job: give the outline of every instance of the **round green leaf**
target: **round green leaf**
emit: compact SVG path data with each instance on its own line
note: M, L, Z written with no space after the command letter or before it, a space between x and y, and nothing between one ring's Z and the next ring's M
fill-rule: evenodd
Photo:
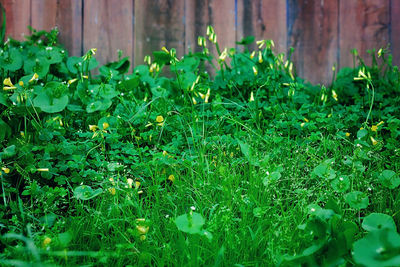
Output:
M367 236L357 241L353 245L353 250L354 252L353 257L356 263L363 266L372 267L380 266L378 267L400 266L400 236L395 230L388 228L383 228L385 229L375 231L371 231Z
M184 214L176 218L175 223L178 229L181 231L192 234L201 234L202 232L202 228L205 222L205 221L202 215L198 213L194 212L189 214Z
M331 184L333 189L337 192L338 192L342 193L347 191L349 189L350 185L350 181L348 177L349 176L344 175L337 178L338 179L333 180Z
M386 187L390 189L393 189L399 186L400 184L400 178L394 171L390 170L385 170L379 175L378 179L381 184Z
M393 230L396 231L396 226L394 221L392 217L388 215L380 213L372 213L363 219L362 228L367 231L371 231L380 230L384 228L388 228Z
M368 195L367 197L366 194L358 191L354 191L349 193L344 196L346 203L349 204L350 207L356 209L364 209L368 207L369 203Z
M70 72L74 74L77 74L80 69L81 71L81 67L83 60L81 57L69 57L67 60L67 67Z
M16 71L20 69L22 67L23 63L23 59L21 53L15 48L10 48L10 49L6 55L2 60L1 64L3 69L5 70L12 71Z
M97 196L103 192L103 191L101 188L94 190L89 186L85 185L81 185L83 186L78 186L78 187L74 189L74 195L77 199L84 200L88 200L93 198Z

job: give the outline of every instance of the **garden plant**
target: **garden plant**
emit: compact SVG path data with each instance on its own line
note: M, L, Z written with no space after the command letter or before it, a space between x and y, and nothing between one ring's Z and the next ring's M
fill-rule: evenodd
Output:
M273 53L274 42L267 40L255 41L253 37L244 38L235 49L220 48L213 28L209 25L206 36L198 37L198 50L178 58L174 48L164 48L145 57L144 64L131 68L129 59L120 52L118 61L99 66L94 47L82 57L71 56L58 42L58 31L33 31L24 41L8 40L0 45L0 238L0 266L351 266L400 266L400 176L400 93L400 73L387 48L370 51L371 64L367 64L353 51L354 67L332 70L332 83L328 86L311 84L297 76L291 55Z

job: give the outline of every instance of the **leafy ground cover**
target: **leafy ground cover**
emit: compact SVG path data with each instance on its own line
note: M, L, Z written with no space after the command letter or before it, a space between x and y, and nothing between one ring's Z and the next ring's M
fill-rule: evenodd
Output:
M178 60L175 49L156 51L128 74L130 61L120 53L119 60L99 67L95 57L96 49L91 49L82 57L71 57L57 42L57 30L34 32L23 42L8 40L0 49L0 73L3 83L0 95L0 165L1 172L0 241L0 265L20 266L335 266L400 266L400 237L398 230L400 219L399 169L400 99L400 74L387 50L371 51L372 65L367 66L354 50L354 68L333 69L332 84L328 87L309 84L297 76L289 55L273 54L273 41L256 41L257 51L249 51L248 45L255 41L251 36L237 44L243 49L220 49L213 28L208 26L207 36L197 39L201 52L190 52ZM214 56L208 50L213 45L218 53Z

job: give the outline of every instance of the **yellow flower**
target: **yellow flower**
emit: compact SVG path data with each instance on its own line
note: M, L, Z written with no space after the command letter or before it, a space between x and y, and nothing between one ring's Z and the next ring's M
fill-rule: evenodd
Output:
M82 78L86 79L90 78L86 75L83 75Z
M303 127L304 127L305 123L303 121L303 124L302 122L300 126Z
M197 103L196 99L193 97L192 98L193 104L196 105Z
M338 101L338 97L335 91L333 89L332 92L332 97L337 101Z
M209 98L210 94L210 89L209 87L205 97L205 103L208 103Z
M103 126L103 130L105 130L109 127L109 123L105 122L104 122L102 126Z
M219 57L219 60L224 61L225 61L226 58L228 54L227 52L227 48L225 48Z
M136 228L139 233L139 234L144 235L149 231L149 226L147 226L137 225Z
M376 140L371 136L370 139L372 143L374 146L378 144L378 141Z
M108 189L108 190L111 195L115 195L116 193L116 189L113 187L109 188Z
M97 128L98 130L98 126L96 125L89 125L89 130L94 132L94 130L95 132Z
M382 121L378 123L377 126L379 126L385 123L383 122L385 121Z
M90 50L93 55L95 55L97 51L97 48L93 48L91 49Z
M170 180L173 184L175 181L175 177L172 173L170 176L169 174L168 180Z
M160 115L156 117L156 122L158 123L162 123L164 120L163 116Z
M345 135L347 137L349 137L351 134L348 132L346 132Z
M258 72L257 68L254 66L253 65L253 69L252 67L254 75L257 76Z
M115 182L113 178L111 178L113 177L109 178L109 182L110 181L112 185L115 185Z
M162 156L166 156L168 154L167 151L164 150L162 154L164 155Z
M232 151L230 154L231 159L232 157L233 159L234 154Z
M37 168L37 171L40 172L49 172L49 169L47 168Z
M254 96L254 94L252 90L250 97L249 102L251 102L255 101Z
M306 122L310 122L309 121L308 119L304 117L304 121Z
M51 242L52 241L51 238L47 237L46 236L42 242L43 247L47 247Z
M69 85L77 81L79 79L76 78L74 79L72 79L68 81L68 85Z
M139 188L141 184L140 181L135 181L135 189L138 189Z
M25 85L24 84L23 81L19 81L18 85L19 84L21 86Z
M128 187L131 188L132 188L133 183L133 179L129 178L127 180Z
M256 51L253 51L250 55L250 59L253 59L255 55Z
M37 81L39 77L37 73L34 73L31 79L28 81L29 83L35 81L36 79Z
M2 171L7 174L10 172L10 169L6 167L2 167Z
M376 132L377 132L378 126L376 125L372 125L371 127L371 131Z
M146 235L140 235L140 240L142 241L146 240Z
M8 86L13 87L14 86L12 82L11 81L10 77L5 79L4 78L3 84Z
M258 56L258 62L261 63L263 62L262 54L261 51L259 51Z
M164 45L162 48L162 52L163 51L168 54L169 54L169 52Z
M199 97L200 95L201 99L205 99L205 94L203 94L199 92Z

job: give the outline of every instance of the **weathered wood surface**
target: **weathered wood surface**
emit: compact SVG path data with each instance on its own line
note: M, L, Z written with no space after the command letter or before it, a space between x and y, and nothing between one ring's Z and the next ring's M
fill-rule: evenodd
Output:
M394 64L400 64L400 0L208 0L64 0L60 1L50 0L0 0L1 4L5 7L7 16L7 26L6 35L18 39L23 39L23 34L30 34L26 26L31 25L35 28L48 30L55 26L60 28L60 40L72 55L80 56L92 47L98 48L97 57L101 64L118 58L117 50L124 50L124 56L130 56L135 64L143 64L144 56L163 47L176 48L179 57L190 50L198 51L197 39L199 35L205 36L207 25L214 25L220 46L235 47L235 41L240 41L244 36L253 35L258 39L273 39L276 45L275 51L287 53L292 46L296 49L293 57L298 74L314 83L330 83L332 75L332 66L344 67L353 65L351 50L357 49L360 55L368 60L367 49L385 47L390 41L393 54ZM217 52L211 48L212 54Z
M354 0L350 1L346 0L340 0L340 22L339 26L340 30L340 34L339 38L340 42L340 67L349 66L353 66L353 58L351 52L352 49L357 49L358 53L367 63L371 62L371 57L367 54L367 50L375 48L377 51L380 47L384 47L389 43L390 15L390 0ZM394 32L393 36L399 35L399 32ZM392 0L392 4L399 1L397 0ZM394 14L394 16L400 16L400 12L399 14Z

